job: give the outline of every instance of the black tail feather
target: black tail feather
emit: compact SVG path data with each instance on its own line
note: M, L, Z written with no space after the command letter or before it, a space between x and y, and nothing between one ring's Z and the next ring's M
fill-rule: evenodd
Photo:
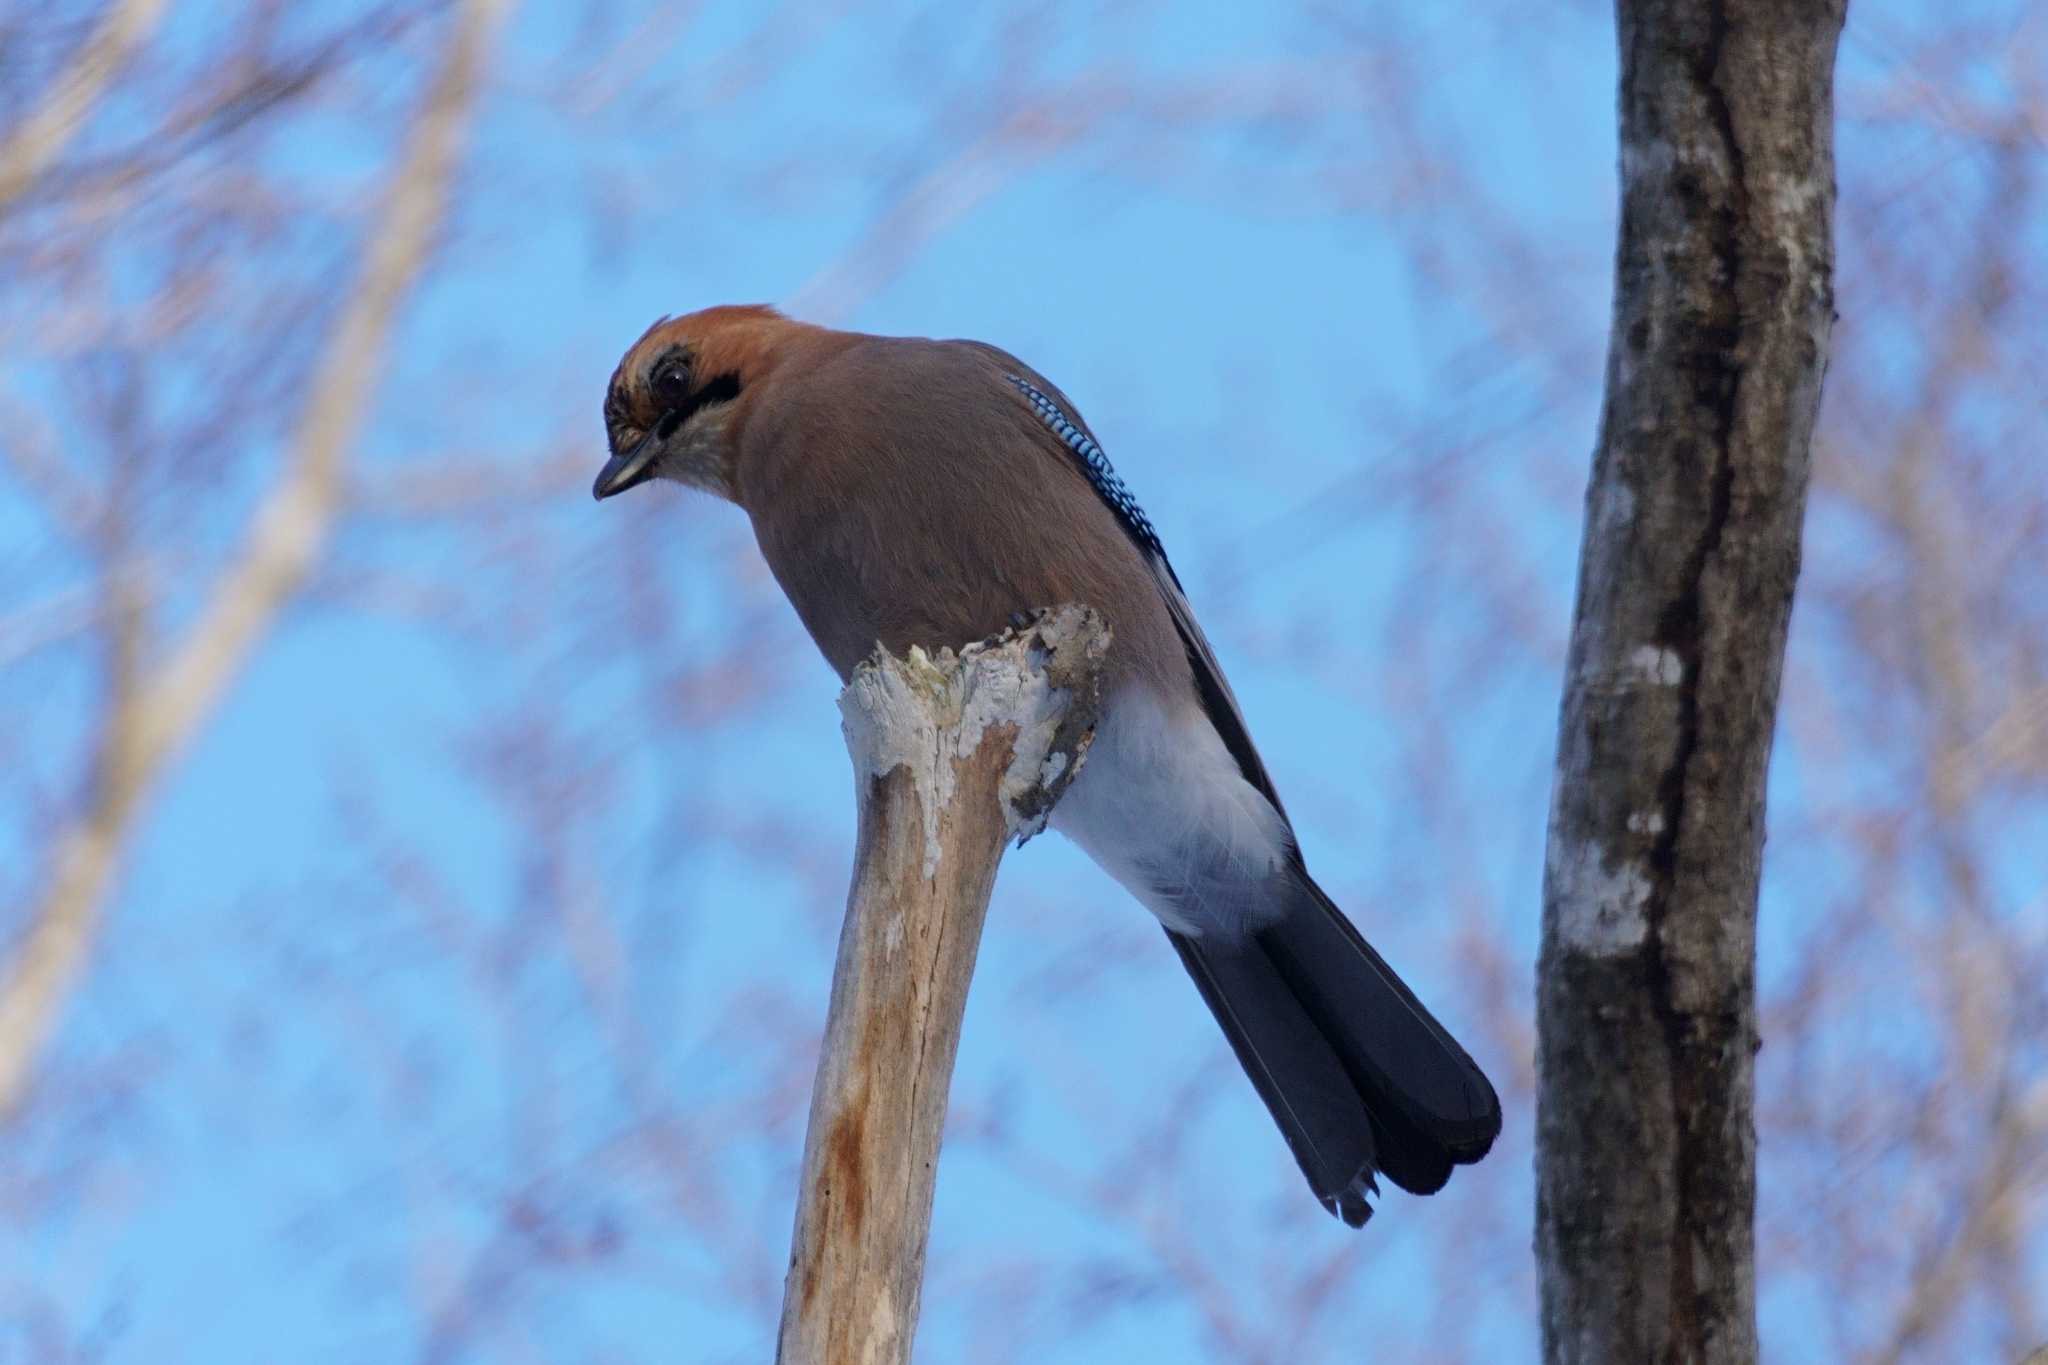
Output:
M1362 1226L1372 1210L1365 1196L1377 1190L1371 1178L1376 1167L1372 1126L1366 1109L1335 1051L1294 1000L1270 959L1260 952L1215 951L1198 940L1169 931L1168 935L1320 1200L1350 1226Z
M1375 1169L1412 1194L1428 1194L1442 1187L1454 1167L1484 1157L1501 1128L1500 1104L1487 1078L1313 881L1297 868L1288 884L1289 904L1278 918L1246 940L1168 935L1293 1151L1317 1196L1351 1227L1365 1223Z

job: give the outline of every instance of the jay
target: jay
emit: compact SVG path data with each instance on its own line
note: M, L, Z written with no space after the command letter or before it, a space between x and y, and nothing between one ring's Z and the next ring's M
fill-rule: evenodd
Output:
M870 336L802 324L764 306L725 306L658 322L628 350L611 378L604 408L610 456L592 491L601 500L658 477L714 493L748 513L767 565L841 680L876 648L951 647L1002 631L1018 612L1070 601L1093 605L1112 628L1096 741L1050 820L1156 916L1323 1205L1354 1228L1370 1217L1376 1172L1417 1195L1441 1189L1455 1165L1480 1160L1500 1132L1501 1108L1489 1080L1310 876L1275 787L1156 533L1068 397L1029 366L985 343Z

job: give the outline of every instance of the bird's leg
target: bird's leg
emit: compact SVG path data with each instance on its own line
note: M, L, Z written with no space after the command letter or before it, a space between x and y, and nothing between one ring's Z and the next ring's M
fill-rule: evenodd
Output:
M1013 636L1027 630L1040 621L1045 614L1045 609L1027 611L1023 610L1013 611L1008 618L1008 629L991 635L980 642L983 647L992 648L1003 642L1006 637Z

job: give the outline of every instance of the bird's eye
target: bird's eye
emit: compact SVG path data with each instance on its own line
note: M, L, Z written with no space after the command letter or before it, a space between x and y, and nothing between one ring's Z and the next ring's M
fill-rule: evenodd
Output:
M653 396L666 407L673 409L685 404L689 396L689 375L686 367L678 363L664 367L656 373L652 386Z

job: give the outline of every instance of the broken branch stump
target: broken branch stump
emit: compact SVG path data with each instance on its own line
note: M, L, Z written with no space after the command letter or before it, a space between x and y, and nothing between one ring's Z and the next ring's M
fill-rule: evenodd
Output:
M995 873L1007 841L1035 835L1086 756L1099 705L1100 668L1110 632L1094 610L1070 605L1043 611L1029 626L933 658L914 646L904 660L882 651L855 670L840 700L859 808L855 865L811 1106L778 1348L782 1365L890 1365L908 1360L916 1324L938 1153L965 1004Z

